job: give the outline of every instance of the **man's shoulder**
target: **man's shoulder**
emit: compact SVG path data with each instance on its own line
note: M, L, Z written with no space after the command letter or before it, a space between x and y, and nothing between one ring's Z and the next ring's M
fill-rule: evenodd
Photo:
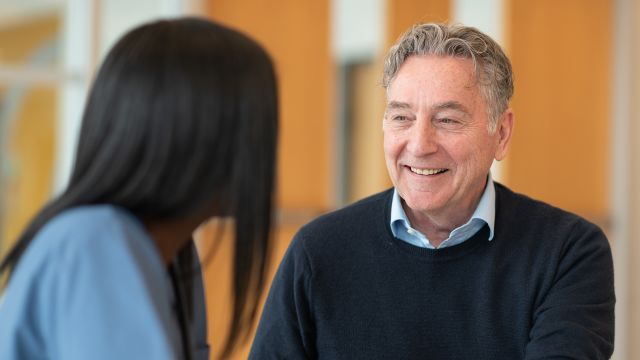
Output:
M522 217L518 215L536 216L558 218L571 218L576 219L581 217L576 214L558 207L542 200L531 197L525 194L514 191L506 186L495 181L496 197L496 212L508 212L515 216Z
M338 250L343 252L350 248L354 250L366 245L371 238L379 238L389 232L387 223L391 197L393 193L393 188L360 200L342 208L325 214L318 217L302 227L296 234L292 242L292 247L305 252L314 254L325 253L330 254Z
M521 193L516 192L501 184L496 182L495 184L496 192L496 222L508 226L513 229L518 228L523 231L534 228L540 231L545 230L551 232L574 231L577 227L583 231L592 231L601 232L601 229L595 224L581 216L572 212L558 207L541 200L533 198Z
M322 232L333 229L340 230L370 224L375 221L383 221L390 205L390 200L393 193L393 189L389 189L360 200L341 208L322 215L313 220L301 228L301 231L308 232L314 232L318 231Z

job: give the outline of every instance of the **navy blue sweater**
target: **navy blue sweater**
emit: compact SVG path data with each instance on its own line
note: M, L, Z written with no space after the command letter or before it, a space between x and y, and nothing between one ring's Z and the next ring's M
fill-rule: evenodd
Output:
M577 216L513 192L496 183L496 213L494 238L489 242L487 225L468 241L456 246L437 250L415 247L393 237L389 227L391 190L370 197L345 208L318 218L301 229L292 242L275 277L250 354L250 359L583 359L609 359L613 350L615 300L611 252L607 239L598 227Z

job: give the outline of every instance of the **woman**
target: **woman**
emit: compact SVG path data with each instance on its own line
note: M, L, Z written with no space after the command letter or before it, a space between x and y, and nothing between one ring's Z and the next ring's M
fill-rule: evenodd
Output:
M10 274L0 305L0 359L50 358L55 359L207 359L208 354L202 284L191 236L198 225L213 216L233 216L235 236L234 280L234 304L230 334L223 353L227 355L252 323L263 284L269 243L277 131L277 98L274 72L268 55L257 43L236 31L202 19L188 18L153 22L136 28L124 36L108 54L91 89L84 115L73 173L67 189L38 213L0 265L0 272Z

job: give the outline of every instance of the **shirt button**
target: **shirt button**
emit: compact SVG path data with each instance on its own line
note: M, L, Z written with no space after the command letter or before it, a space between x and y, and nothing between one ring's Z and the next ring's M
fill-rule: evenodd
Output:
M415 230L410 228L410 229L407 230L407 232L411 235L416 235L416 231Z

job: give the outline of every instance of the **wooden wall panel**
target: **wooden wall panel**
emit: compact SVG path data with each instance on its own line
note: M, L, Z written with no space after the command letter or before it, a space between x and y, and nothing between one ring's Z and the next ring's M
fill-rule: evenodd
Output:
M0 236L0 256L9 248L35 213L51 196L55 140L55 128L57 101L57 93L55 88L50 86L27 86L23 84L0 84L0 95L3 99L1 105L9 107L4 98L12 92L19 95L12 98L19 106L14 119L4 119L12 124L8 129L8 133L0 133L4 138L6 148L0 149L6 164L0 164L0 175L4 177L0 182L5 188L0 190L0 195L6 212L1 214L2 232ZM0 64L14 66L25 66L31 57L37 53L40 48L55 38L60 26L59 18L55 16L44 16L22 23L0 27Z
M414 24L420 22L449 22L451 17L450 8L450 0L387 0L387 43L391 46L399 37L403 33Z
M372 63L354 65L347 80L350 84L348 98L351 102L349 106L350 110L348 115L349 127L348 153L349 169L348 193L347 200L350 203L383 190L392 186L386 167L383 149L382 121L385 107L385 97L384 90L381 84L382 74L382 60Z
M55 117L57 105L57 94L53 88L37 88L26 93L21 99L21 110L9 141L9 149L8 158L12 161L4 168L9 170L9 174L4 192L1 196L7 195L3 200L6 212L3 219L3 238L7 249L15 240L34 215L51 196L54 146L55 126Z
M511 42L509 46L515 74L515 95L512 103L516 117L515 130L507 171L510 186L517 190L578 213L606 226L608 214L609 190L609 133L611 109L612 0L591 0L588 6L581 0L554 1L542 0L533 2L525 1L512 1L510 5L509 24Z

